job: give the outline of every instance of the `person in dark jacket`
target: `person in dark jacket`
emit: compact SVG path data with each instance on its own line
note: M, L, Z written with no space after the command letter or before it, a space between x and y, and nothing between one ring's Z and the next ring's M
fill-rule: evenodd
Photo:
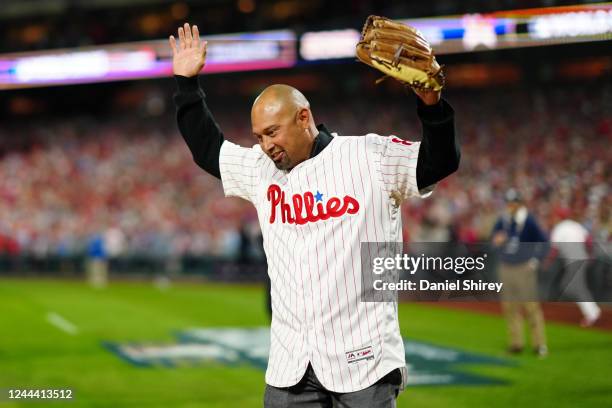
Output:
M506 192L505 197L508 212L498 219L493 229L492 237L493 245L500 250L499 279L504 284L502 294L502 306L508 324L509 348L509 353L520 353L524 347L523 324L522 312L525 312L531 330L533 347L536 354L541 357L547 356L548 351L545 333L545 324L543 314L538 300L537 275L539 262L545 256L547 237L538 224L534 216L526 208L519 192L513 188Z

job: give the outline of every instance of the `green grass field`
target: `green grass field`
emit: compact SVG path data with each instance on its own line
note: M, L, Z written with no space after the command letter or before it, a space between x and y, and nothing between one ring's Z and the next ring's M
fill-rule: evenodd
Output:
M0 386L4 395L0 399L0 408L21 406L118 407L261 407L264 385L264 371L249 364L231 365L212 363L174 367L140 367L130 364L105 348L101 342L173 342L173 333L188 328L265 326L268 321L263 308L263 291L260 287L208 284L175 284L163 292L148 283L114 282L106 290L95 290L80 282L41 280L1 279L0 284ZM406 407L607 407L612 406L612 333L548 323L547 330L551 355L542 361L529 354L511 358L504 356L506 326L500 317L403 303L400 307L401 330L404 337L490 356L506 358L515 363L504 366L464 366L463 370L507 381L505 385L417 386L408 388L399 398L397 406ZM6 398L7 388L73 388L76 398L69 402L9 402ZM74 325L76 331L71 334L48 322L49 313L55 313Z

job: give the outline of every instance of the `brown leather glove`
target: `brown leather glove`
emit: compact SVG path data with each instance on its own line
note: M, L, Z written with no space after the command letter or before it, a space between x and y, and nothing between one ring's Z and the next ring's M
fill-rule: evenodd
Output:
M392 77L414 90L437 91L442 89L445 81L441 66L437 62L430 46L419 31L412 27L382 17L371 15L367 19L363 28L361 38L356 47L356 55L360 61L377 69L386 75Z

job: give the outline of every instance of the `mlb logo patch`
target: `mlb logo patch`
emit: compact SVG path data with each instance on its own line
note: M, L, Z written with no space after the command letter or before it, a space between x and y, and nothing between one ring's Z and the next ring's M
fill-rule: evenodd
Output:
M350 364L358 361L374 359L374 355L372 346L368 346L355 350L346 352L347 363Z

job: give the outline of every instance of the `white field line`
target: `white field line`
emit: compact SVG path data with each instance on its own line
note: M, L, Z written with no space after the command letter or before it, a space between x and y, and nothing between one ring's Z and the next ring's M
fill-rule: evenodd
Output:
M54 312L49 312L47 315L47 321L51 324L63 331L71 335L76 335L78 332L78 328L73 324L58 314Z

